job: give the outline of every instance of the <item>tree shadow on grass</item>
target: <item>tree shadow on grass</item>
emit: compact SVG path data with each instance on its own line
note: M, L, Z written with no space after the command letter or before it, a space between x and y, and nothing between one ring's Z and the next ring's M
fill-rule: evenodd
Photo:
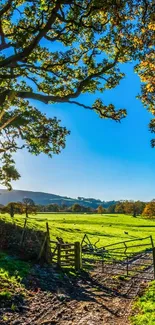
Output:
M84 234L87 233L85 234L93 236L108 237L114 237L118 238L118 234L116 235L108 233L110 234L108 234L102 231L103 232L96 231L92 231L94 232L88 231L84 232L83 230L77 229L73 228L75 229L67 228L69 229L59 228L61 227L57 228L58 229L63 231L64 232L76 232ZM123 238L124 240L124 236L119 236L119 238Z
M64 293L68 298L72 300L72 299L80 301L95 301L98 296L97 292L102 292L102 297L108 298L116 297L125 298L126 296L118 292L113 288L109 286L104 285L97 280L92 277L88 271L82 271L78 273L72 269L64 270L47 266L39 267L41 266L35 265L32 272L24 281L26 288L33 290L39 289L39 290L51 292L55 293L60 292Z

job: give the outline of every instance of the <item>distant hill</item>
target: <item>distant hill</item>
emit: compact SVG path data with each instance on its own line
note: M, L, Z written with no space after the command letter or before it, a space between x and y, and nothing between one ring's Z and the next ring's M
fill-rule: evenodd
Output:
M54 194L47 193L41 192L37 192L21 190L15 190L9 191L1 189L0 190L0 204L6 205L10 202L21 202L25 197L30 198L36 203L34 204L46 205L55 203L59 205L66 204L64 205L70 206L74 204L75 203L77 203L83 206L95 208L99 205L101 205L106 208L118 202L114 201L102 201L97 199L89 198L79 197L75 199L69 197L61 196Z

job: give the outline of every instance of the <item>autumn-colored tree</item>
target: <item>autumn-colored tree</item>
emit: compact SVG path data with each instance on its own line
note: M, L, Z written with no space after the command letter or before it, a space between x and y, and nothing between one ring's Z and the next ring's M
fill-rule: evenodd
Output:
M100 214L106 213L105 212L105 210L100 204L97 209L97 213Z
M0 178L1 183L9 188L11 180L17 180L20 176L16 168L12 154L21 149L25 148L31 153L37 155L44 153L51 157L53 153L58 154L65 145L66 137L69 133L56 117L49 118L31 104L32 99L34 104L38 101L44 104L65 103L77 105L88 110L93 110L102 118L110 118L119 122L127 114L125 109L116 109L113 103L105 104L102 96L89 106L77 100L80 95L86 93L99 93L103 94L105 90L115 88L125 76L121 71L121 63L136 61L135 69L142 81L142 91L140 97L145 106L154 114L154 88L155 84L154 77L154 13L153 0L82 0L30 0L8 0L0 2L0 115L0 157L1 161ZM151 132L155 132L155 118L150 123ZM155 146L155 140L152 140L152 146Z
M141 215L144 209L145 205L145 203L140 201L135 201L137 202L131 201L124 201L119 203L118 203L115 208L115 213L120 213L132 215L134 217L138 216L136 215Z
M116 213L124 214L125 213L124 204L125 203L121 202L117 204L116 203L115 212Z
M123 204L124 209L124 213L126 214L133 215L135 218L136 214L136 211L135 202L127 201L126 200Z
M14 218L14 215L17 214L21 214L22 212L21 204L16 202L11 202L9 203L5 206L2 207L1 212L2 213L6 213L10 214L11 218Z
M24 212L23 207L23 203L21 202L16 202L16 213L19 214L23 214Z
M143 212L143 216L147 216L149 218L155 218L155 202L150 202L148 203L147 203L145 207Z
M137 215L141 215L145 207L145 203L140 201L135 201L137 202L131 201L126 201L123 203L124 207L124 213L126 214L133 215L131 216L136 217Z
M11 218L15 217L14 216L15 210L15 203L13 202L9 203L8 205L4 206L1 212L3 213L7 213L10 214Z

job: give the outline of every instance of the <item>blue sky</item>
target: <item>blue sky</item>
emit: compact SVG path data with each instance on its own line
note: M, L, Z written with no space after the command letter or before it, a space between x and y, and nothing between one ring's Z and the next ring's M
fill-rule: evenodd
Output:
M100 95L106 104L113 103L119 108L126 108L128 112L128 116L122 120L121 124L113 121L100 119L95 112L86 110L75 105L65 104L45 105L35 101L35 105L49 116L56 116L61 119L61 123L71 130L71 135L67 137L66 147L59 156L53 156L53 160L43 155L36 157L32 156L25 151L18 152L16 156L16 161L18 169L21 174L21 179L13 184L14 189L21 189L47 192L74 197L81 196L99 198L103 200L131 199L152 200L155 196L154 186L155 182L155 149L150 148L150 143L151 135L148 129L148 125L151 115L145 110L140 101L135 98L140 90L140 84L139 77L133 73L133 66L127 63L122 70L127 73L126 77L116 89L106 91L104 94ZM98 95L87 94L81 96L80 100L84 103L92 104Z

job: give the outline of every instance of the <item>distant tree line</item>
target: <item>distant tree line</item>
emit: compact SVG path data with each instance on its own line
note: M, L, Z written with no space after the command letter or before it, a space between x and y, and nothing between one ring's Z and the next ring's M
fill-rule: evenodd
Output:
M84 212L91 213L95 213L96 210L95 209L90 207L86 207L77 203L76 203L71 206L68 206L64 204L60 205L56 204L42 205L37 205L37 211L40 212L69 212L86 213Z
M116 204L112 205L107 208L102 207L101 204L99 207L98 205L97 212L100 214L105 214L103 213L112 214L124 214L131 215L134 217L141 215L151 218L155 217L155 200L150 201L152 202L134 201L121 201Z
M42 205L38 205L37 207L37 211L40 212L61 212L88 213L109 214L126 214L131 215L134 217L141 215L150 217L154 217L155 215L155 200L151 200L153 201L147 203L142 201L129 201L125 200L127 201L119 201L118 203L110 205L110 206L106 208L101 205L99 205L96 209L91 207L86 207L77 203L73 204L72 206L68 206L64 204L60 205L56 204Z
M22 202L9 202L6 206L0 205L0 213L9 213L12 218L13 218L15 214L25 214L26 218L30 214L34 214L38 212L51 213L49 212L84 213L88 213L109 214L124 214L131 215L135 217L142 215L146 217L151 218L155 217L155 199L150 202L134 201L120 201L116 204L114 204L106 208L100 205L95 209L91 207L86 207L77 203L73 204L72 206L68 206L64 204L60 205L56 204L42 205L36 205L32 199L28 198L24 198Z

